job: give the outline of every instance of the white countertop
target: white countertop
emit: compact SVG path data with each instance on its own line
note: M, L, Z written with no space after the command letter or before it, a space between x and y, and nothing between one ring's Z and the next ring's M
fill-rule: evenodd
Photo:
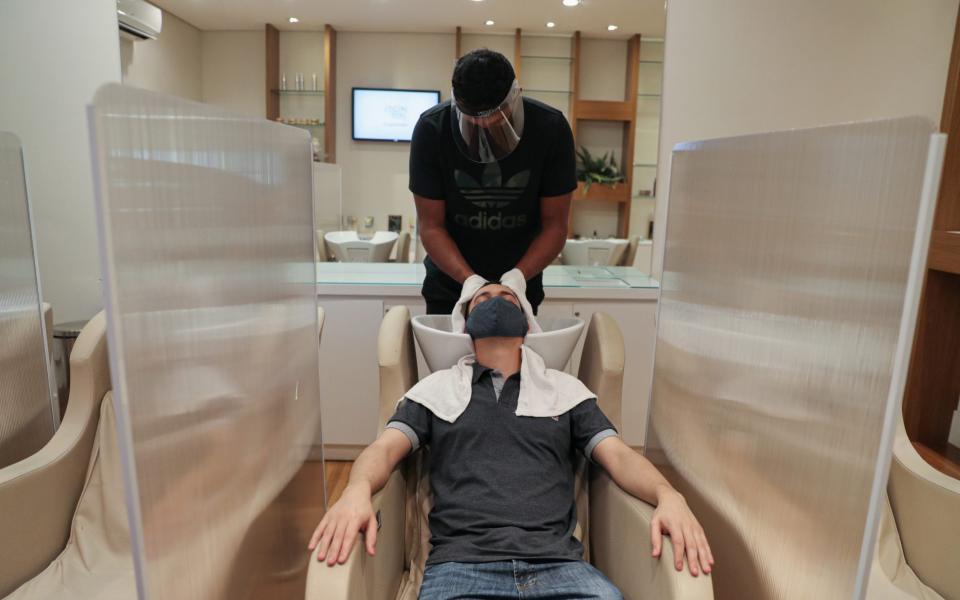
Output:
M543 282L547 299L657 300L659 294L659 282L637 269L630 267L597 267L550 265L544 272ZM426 269L422 264L396 263L341 263L326 262L317 264L318 294L322 296L419 296Z

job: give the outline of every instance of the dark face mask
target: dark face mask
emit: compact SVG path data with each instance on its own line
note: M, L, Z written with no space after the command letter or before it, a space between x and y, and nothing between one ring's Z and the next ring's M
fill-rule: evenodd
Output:
M466 332L474 339L493 337L524 337L528 330L528 322L521 308L502 297L495 297L476 305L466 319Z

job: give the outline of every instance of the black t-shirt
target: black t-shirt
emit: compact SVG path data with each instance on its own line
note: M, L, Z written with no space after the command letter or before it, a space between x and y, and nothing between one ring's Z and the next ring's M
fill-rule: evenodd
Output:
M569 125L561 112L536 100L523 98L524 128L520 143L509 156L498 162L483 164L473 162L461 154L456 145L451 117L451 103L447 101L423 113L414 130L411 144L409 189L416 195L445 202L445 226L467 263L486 280L497 281L501 275L515 267L541 229L540 198L571 193L577 186L574 142ZM428 256L424 262L427 272L422 293L428 302L454 302L459 296L461 286L438 268ZM542 279L539 275L528 282L527 295L532 304L537 305L543 300Z
M576 454L582 452L589 458L598 443L617 432L592 398L556 418L515 416L521 379L518 373L505 380L498 399L489 368L475 363L471 398L464 412L452 424L439 418L423 405L404 399L386 426L399 429L409 437L414 449L425 444L430 446L430 481L434 503L429 516L432 548L426 564L445 562L487 562L505 560L581 560L583 548L573 535L576 525L574 494Z

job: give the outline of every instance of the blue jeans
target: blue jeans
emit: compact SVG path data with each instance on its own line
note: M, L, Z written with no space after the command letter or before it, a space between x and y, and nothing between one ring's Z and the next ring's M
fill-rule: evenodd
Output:
M418 600L509 600L526 599L575 600L623 600L621 593L602 573L584 561L527 562L518 560L487 563L466 563L448 562L429 565L426 569Z

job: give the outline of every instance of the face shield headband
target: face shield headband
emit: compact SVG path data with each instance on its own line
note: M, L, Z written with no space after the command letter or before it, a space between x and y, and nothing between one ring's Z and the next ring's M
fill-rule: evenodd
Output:
M505 158L516 148L522 137L524 125L524 115L521 89L515 79L505 98L497 107L483 111L470 111L462 107L460 101L453 95L451 115L453 123L454 138L461 153L475 163L491 163Z

